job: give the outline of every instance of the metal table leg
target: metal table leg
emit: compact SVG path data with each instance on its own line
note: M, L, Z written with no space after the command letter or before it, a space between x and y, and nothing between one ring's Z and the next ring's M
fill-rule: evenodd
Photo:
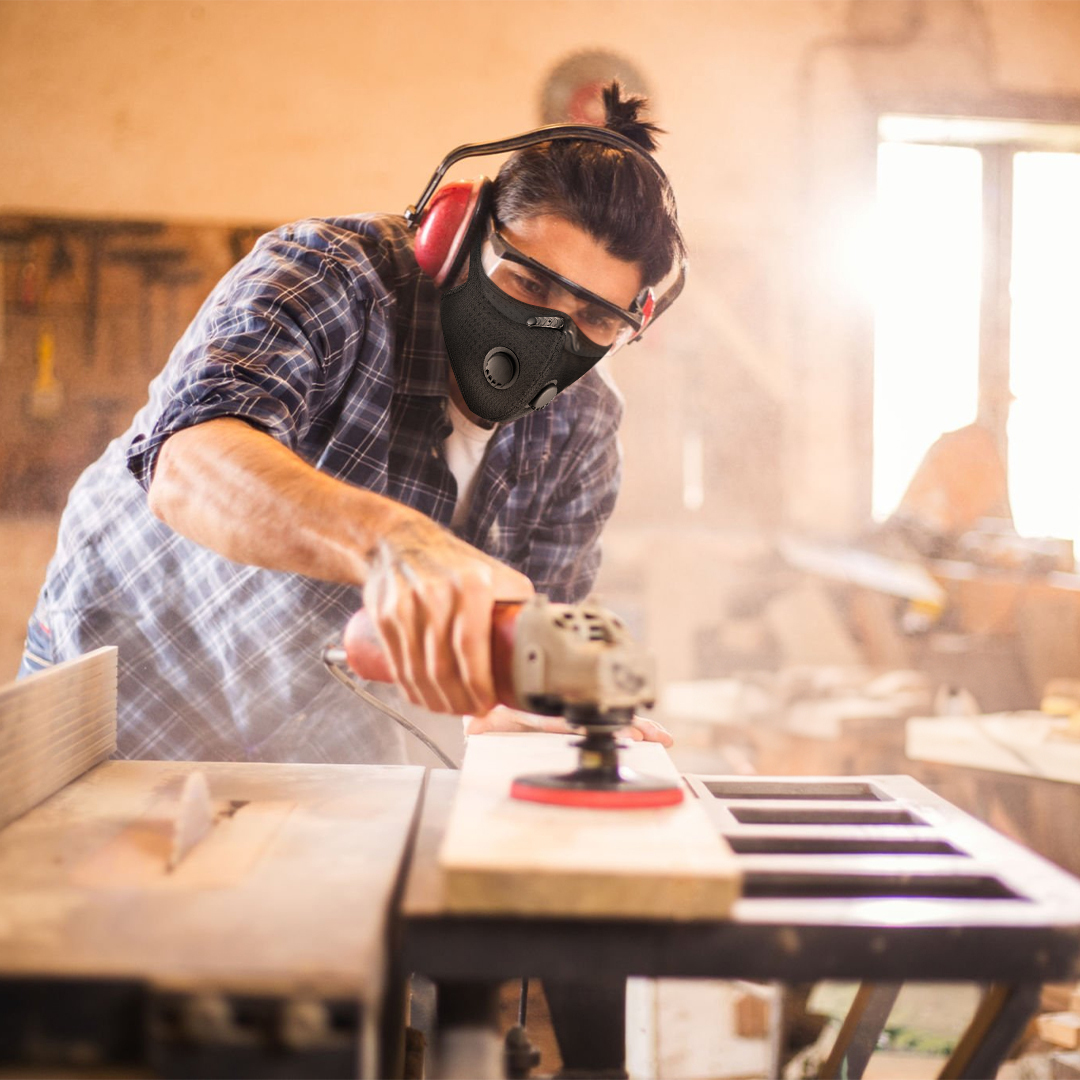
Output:
M900 990L901 983L864 983L860 986L830 1053L818 1074L819 1080L836 1080L841 1076L854 1079L861 1077L877 1043Z
M601 978L596 977L582 982L567 982L544 979L544 990L563 1063L563 1073L611 1077L625 1077L625 1005L626 977Z
M939 1074L940 1080L953 1080L958 1077L973 1080L995 1076L1003 1060L1022 1034L1028 1022L1038 1012L1041 983L994 983L989 985L973 1018L954 1051Z

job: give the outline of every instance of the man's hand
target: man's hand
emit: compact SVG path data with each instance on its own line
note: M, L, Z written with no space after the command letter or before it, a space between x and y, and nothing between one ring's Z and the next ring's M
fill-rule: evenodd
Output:
M412 702L437 712L486 715L496 704L490 642L493 603L499 600L524 600L533 594L533 586L525 576L463 542L447 530L419 514L410 512L380 540L373 553L364 592L365 606L370 613L394 677Z
M542 716L513 710L499 705L485 715L467 715L463 717L465 736L494 732L508 732L539 731L557 733L570 733L574 731L562 718ZM674 740L668 731L657 722L647 718L635 716L633 724L619 729L619 733L637 741L657 742L666 747L672 746Z

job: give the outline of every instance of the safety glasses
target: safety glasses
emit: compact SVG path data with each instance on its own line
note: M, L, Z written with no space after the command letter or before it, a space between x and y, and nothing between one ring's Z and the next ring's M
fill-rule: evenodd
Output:
M481 258L484 271L493 284L508 295L524 303L560 311L572 319L571 338L575 347L577 334L583 335L592 346L606 349L607 356L638 335L647 325L653 307L651 290L644 289L631 309L624 309L558 273L513 247L500 232L495 222L490 220L481 249Z

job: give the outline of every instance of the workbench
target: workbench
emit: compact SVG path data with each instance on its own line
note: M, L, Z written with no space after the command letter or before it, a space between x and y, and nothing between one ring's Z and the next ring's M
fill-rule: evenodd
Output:
M526 975L544 980L566 1070L618 1074L625 1060L625 981L628 976L757 980L804 984L824 979L860 980L862 988L820 1075L860 1077L903 981L986 983L982 1003L941 1075L990 1078L1037 1008L1041 984L1076 979L1080 942L1080 881L965 814L909 777L684 777L688 803L659 814L699 814L731 846L733 867L711 866L715 914L705 915L678 889L646 918L635 905L650 894L633 883L648 848L633 847L639 836L665 836L659 818L641 832L627 824L640 812L540 807L549 856L591 814L610 814L625 889L616 917L583 893L557 918L534 907L475 912L450 903L443 841L459 774L413 767L106 761L78 776L0 830L0 1069L53 1068L75 1076L117 1068L163 1076L398 1076L406 980L423 974L438 986L437 1041L428 1076L454 1072L446 1049L463 1030L493 1024L498 985ZM196 773L207 781L214 821L178 863L169 859L178 831L176 808ZM531 761L557 736L479 736L483 740L515 740ZM704 845L695 843L680 854L705 878ZM497 799L487 813L523 820L528 804L508 808ZM488 1056L487 1067L464 1075L501 1075L499 1056ZM548 903L562 902L579 882L570 877ZM109 735L108 701L99 726ZM536 862L523 844L522 867Z
M424 780L421 767L106 760L0 830L0 1071L116 1076L115 1069L166 1077L368 1077L385 1075L396 1066L379 1058L380 1024L400 1031L403 991L388 968L391 916ZM210 830L175 867L169 861L177 802L185 781L198 771L208 782L215 818Z
M457 778L454 773L431 773L402 903L400 971L422 973L438 986L441 1041L452 1039L454 1030L492 1024L498 982L528 975L554 988L552 1008L565 1069L617 1074L624 1066L624 995L627 976L759 980L801 984L830 978L863 984L821 1076L860 1077L903 981L975 982L986 986L979 1008L940 1075L947 1077L990 1078L1038 1008L1040 984L1076 978L1080 943L1080 882L959 810L907 776L756 778L688 775L686 781L737 854L744 888L729 919L710 921L519 917L452 914L445 903L438 853Z

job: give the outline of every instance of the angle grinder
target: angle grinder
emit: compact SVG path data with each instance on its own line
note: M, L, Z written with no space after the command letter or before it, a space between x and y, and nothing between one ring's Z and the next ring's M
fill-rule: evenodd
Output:
M515 799L559 805L598 808L636 808L675 805L683 800L682 786L665 779L641 775L619 764L618 729L633 723L635 708L652 706L655 696L654 662L649 654L633 642L620 618L591 600L580 604L553 603L541 595L526 600L494 604L491 634L492 668L497 701L514 710L559 717L580 733L578 767L565 775L527 775L513 780L510 793ZM343 640L345 660L354 673L366 680L389 682L393 677L369 615L361 608L348 623Z

